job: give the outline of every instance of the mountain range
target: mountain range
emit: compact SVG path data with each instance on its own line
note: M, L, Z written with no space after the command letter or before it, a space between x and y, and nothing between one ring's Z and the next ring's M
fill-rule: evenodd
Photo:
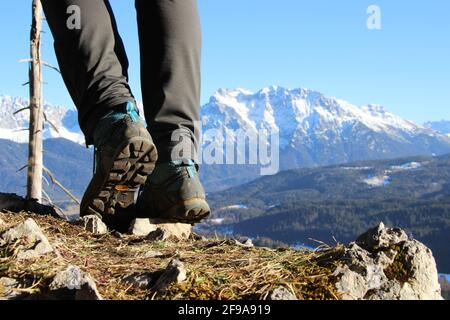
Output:
M216 92L202 109L203 130L218 129L232 135L239 128L251 133L263 129L279 133L280 170L337 164L363 160L387 159L405 156L443 154L450 152L450 137L431 128L423 126L401 118L379 105L368 105L359 107L340 99L328 97L319 92L306 89L290 90L274 86L263 89L255 94L242 89L228 90L223 89ZM259 176L259 167L216 165L205 168L207 179L222 182L224 188L250 181ZM220 180L220 176L227 177L228 180Z
M20 143L24 143L28 141L29 111L26 109L29 105L29 100L21 97L13 97L4 95L0 95L0 138L9 140ZM44 105L44 113L46 120L43 135L44 139L57 138L64 138L79 144L84 144L84 137L78 125L78 114L76 110L71 109L61 106L57 106L46 103Z
M340 99L329 97L319 92L302 88L293 90L272 86L253 93L243 89L219 89L201 109L202 130L205 134L211 129L221 133L232 143L236 142L236 132L242 131L250 135L265 129L278 134L279 138L278 144L271 146L278 141L267 141L267 148L276 147L279 151L279 170L331 165L363 160L387 159L407 156L424 155L438 155L450 153L450 139L448 135L448 122L431 122L422 126L401 118L379 105L368 105L359 107ZM245 183L260 177L262 164L249 164L249 156L245 153L246 164L233 165L204 163L201 170L202 178L206 188L210 192L222 190ZM15 113L28 105L28 100L19 97L0 96L0 138L22 143L27 141L28 111ZM84 139L77 122L77 111L45 103L44 110L47 120L44 131L44 138L64 138L79 144L84 144ZM204 147L211 143L211 137L205 135L203 141ZM236 158L239 150L233 148Z

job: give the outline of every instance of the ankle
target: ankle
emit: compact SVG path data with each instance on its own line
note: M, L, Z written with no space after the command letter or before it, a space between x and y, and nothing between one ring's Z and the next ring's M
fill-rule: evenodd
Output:
M144 122L140 117L138 109L135 103L131 101L129 101L122 104L113 107L107 111L105 115L100 118L93 133L93 137L94 145L96 146L100 145L102 141L106 139L110 136L111 132L117 124L123 121L128 116L131 120L131 121L135 123Z

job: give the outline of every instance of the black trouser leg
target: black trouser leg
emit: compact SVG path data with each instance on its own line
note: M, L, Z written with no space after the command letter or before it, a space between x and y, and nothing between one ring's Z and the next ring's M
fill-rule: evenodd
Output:
M42 0L44 12L55 41L55 49L61 72L66 85L79 113L79 123L88 143L92 144L92 133L99 118L105 114L108 109L133 99L129 85L127 71L128 63L124 47L118 32L114 16L107 0ZM72 12L68 13L68 7L74 5L80 8L81 28L77 29L67 24Z
M196 0L136 0L141 54L141 81L145 114L149 130L158 148L159 157L161 162L183 158L192 158L197 161L195 154L183 154L171 155L177 142L171 140L174 132L182 137L185 144L196 152L198 139L196 127L200 122L200 71L201 49L201 31Z

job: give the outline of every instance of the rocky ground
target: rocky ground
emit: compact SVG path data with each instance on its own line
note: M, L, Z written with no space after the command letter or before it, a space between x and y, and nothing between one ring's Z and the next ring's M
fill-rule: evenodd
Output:
M166 224L162 221L136 220L132 225L128 235L110 232L97 217L88 217L72 223L53 217L22 212L18 213L9 212L0 213L0 299L225 299L261 299L283 300L328 299L442 299L435 262L430 250L418 241L408 238L403 230L386 228L383 224L369 231L347 246L339 245L335 247L322 246L315 251L284 249L255 248L249 239L206 239L191 232L190 226L179 224Z

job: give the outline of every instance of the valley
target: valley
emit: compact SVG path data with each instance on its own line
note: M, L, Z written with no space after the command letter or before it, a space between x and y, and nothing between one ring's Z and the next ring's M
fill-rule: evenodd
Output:
M201 231L209 233L236 234L262 239L268 246L272 239L276 245L304 245L314 247L322 242L332 245L337 242L346 243L368 226L382 222L387 225L401 227L408 231L411 235L427 244L435 253L439 268L444 273L450 273L450 252L447 244L450 243L450 155L436 157L417 157L380 161L366 161L337 166L285 171L270 177L264 177L243 185L210 195L209 200L213 208L213 216L208 224L202 226Z

